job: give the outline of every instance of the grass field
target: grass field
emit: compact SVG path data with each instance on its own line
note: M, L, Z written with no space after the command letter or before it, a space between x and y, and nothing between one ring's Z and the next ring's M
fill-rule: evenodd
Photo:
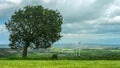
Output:
M0 68L120 68L120 61L118 60L110 60L112 61L108 60L0 60Z
M81 52L81 56L76 56L76 53L74 51L70 50L59 50L63 52L60 53L56 51L60 51L56 49L55 51L54 48L52 52L28 52L28 58L27 58L23 60L21 57L21 53L11 54L11 52L9 56L9 52L14 51L7 49L8 50L4 49L2 51L2 48L0 52L1 56L3 55L2 59L1 57L0 60L0 68L120 68L120 50L116 49L117 50L112 49L114 50L97 49L93 49L83 50ZM56 54L57 52L58 58L57 60L52 60L51 58L53 54ZM69 51L72 51L70 54ZM5 56L7 57L4 57Z

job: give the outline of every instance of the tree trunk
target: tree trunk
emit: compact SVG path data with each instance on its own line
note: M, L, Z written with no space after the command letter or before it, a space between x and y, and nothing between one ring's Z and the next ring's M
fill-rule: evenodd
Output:
M27 49L29 45L29 43L28 43L24 46L23 51L22 57L23 59L27 58Z

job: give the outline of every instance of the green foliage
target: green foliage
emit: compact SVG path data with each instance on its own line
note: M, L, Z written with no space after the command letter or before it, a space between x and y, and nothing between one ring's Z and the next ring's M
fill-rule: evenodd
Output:
M41 6L27 6L22 9L17 10L19 11L15 11L13 15L12 15L10 20L9 21L5 23L7 29L9 30L10 34L10 42L9 46L12 48L24 48L23 51L24 53L22 54L26 55L27 49L28 47L39 48L47 48L51 46L51 44L52 44L57 41L62 37L60 33L61 31L62 19L63 19L61 15L57 10L53 10L45 8Z
M14 46L19 47L20 45L20 47L25 45L25 43L29 43L29 46L33 46L35 45L36 47L45 48L50 47L52 43L53 43L60 39L61 35L60 34L61 31L62 17L58 11L56 10L51 10L44 8L41 6L27 6L22 9L17 10L19 11L14 11L16 12L12 15L10 20L6 23L5 23L8 30L9 30L10 34L10 43L11 41L10 45L11 47Z

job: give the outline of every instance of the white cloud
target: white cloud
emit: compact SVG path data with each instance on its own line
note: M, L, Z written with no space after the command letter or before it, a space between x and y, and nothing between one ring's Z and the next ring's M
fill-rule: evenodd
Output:
M5 29L5 25L0 25L0 44L8 44L9 42L9 34L6 28Z
M0 10L3 11L1 10L6 9L11 7L13 6L7 3L2 3L4 4L0 4Z
M78 38L82 40L83 39L87 39L100 40L108 39L115 38L120 38L120 36L118 35L112 36L115 34L107 34L109 35L101 34L80 34L70 33L66 33L68 34L63 34L63 37L66 38L75 39L73 38Z
M70 38L75 38L81 36L78 34L66 33L68 34L63 34L62 33L63 37Z
M20 4L22 0L6 0L4 1L16 4Z
M111 23L109 24L114 23L120 23L120 16L114 16L114 17L102 18L98 20L103 22L99 22L102 23Z
M43 2L48 3L52 2L49 0L43 0Z
M120 16L117 16L113 17L112 21L115 22L120 22Z
M0 34L4 34L8 35L8 31L5 26L6 25L0 25Z
M4 2L3 0L1 4L0 2L0 8L1 10L10 8L18 6L22 1L23 0L5 0Z
M96 20L90 20L86 21L88 24L93 25L97 24Z

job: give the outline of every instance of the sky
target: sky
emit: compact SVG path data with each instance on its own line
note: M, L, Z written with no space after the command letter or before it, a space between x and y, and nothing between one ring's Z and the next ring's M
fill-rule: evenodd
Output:
M42 5L43 7L55 10L57 9L62 14L63 18L62 32L60 33L64 36L56 43L77 43L79 42L84 43L88 43L105 44L120 44L120 0L0 0L0 44L8 44L9 42L9 33L5 27L4 23L8 21L13 13L14 13L14 11L24 7L27 5Z

